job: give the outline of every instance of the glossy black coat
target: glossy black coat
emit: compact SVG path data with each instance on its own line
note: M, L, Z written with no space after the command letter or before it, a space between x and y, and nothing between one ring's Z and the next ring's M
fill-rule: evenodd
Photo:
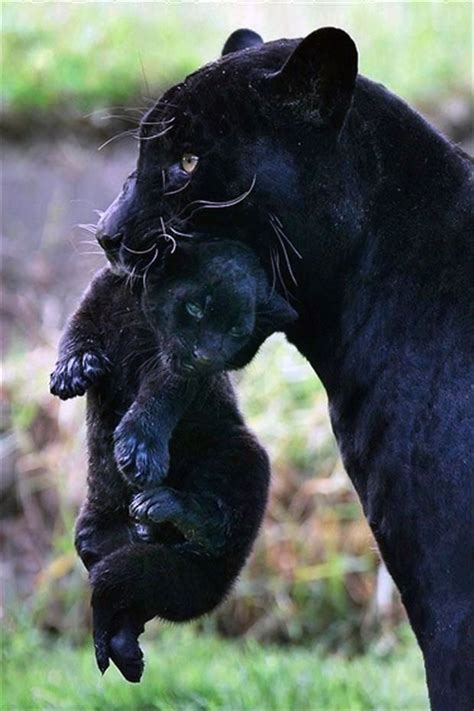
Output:
M279 251L279 289L290 291L301 317L286 333L310 362L328 390L332 423L346 468L356 488L385 561L398 587L425 659L431 703L435 709L471 709L474 704L474 363L474 259L473 174L471 159L442 136L416 112L383 87L357 74L357 53L353 41L341 30L325 27L303 40L284 40L258 45L252 32L235 35L225 46L235 51L202 68L165 94L144 119L139 159L120 209L108 209L98 226L98 236L121 235L114 249L107 252L119 270L141 265L127 249L166 239L162 230L199 241L199 234L221 230L226 221L226 236L244 241L255 249L271 271ZM192 178L183 174L179 162L184 151L201 157ZM239 204L219 208L194 201L230 202L243 195ZM280 241L285 241L289 268Z

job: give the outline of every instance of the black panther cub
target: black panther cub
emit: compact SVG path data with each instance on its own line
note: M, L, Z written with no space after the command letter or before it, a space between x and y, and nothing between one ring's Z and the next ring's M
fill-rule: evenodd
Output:
M61 339L59 359L51 378L51 392L64 399L88 392L87 413L89 458L88 495L76 525L76 548L90 574L93 590L94 633L97 662L103 672L111 658L129 681L139 681L143 670L142 654L137 640L145 622L155 616L180 622L209 612L222 600L242 567L254 541L265 508L270 470L265 452L244 425L227 378L216 371L246 365L268 334L281 329L296 317L291 307L272 290L252 251L234 242L213 242L198 251L181 246L167 260L167 271L130 285L107 268L97 275Z

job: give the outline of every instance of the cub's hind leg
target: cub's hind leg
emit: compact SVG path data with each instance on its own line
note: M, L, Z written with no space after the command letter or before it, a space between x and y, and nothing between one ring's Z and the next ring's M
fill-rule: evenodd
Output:
M88 571L98 562L114 551L132 542L137 535L134 531L134 526L130 521L126 511L113 511L96 509L87 498L82 507L75 526L75 543L76 551Z
M133 542L145 539L147 534L146 526L141 528L129 520L127 512L107 512L98 510L91 505L90 501L86 499L76 523L75 544L78 554L88 571L113 552ZM103 634L104 623L98 611L93 611L93 620L96 657L98 666L103 674L108 667L110 658L129 682L139 682L144 668L143 655L137 639L144 630L143 622L129 612L117 613L108 631Z
M130 514L140 522L154 524L171 523L182 533L187 540L197 543L210 555L220 555L227 544L229 524L231 517L226 505L220 498L206 492L198 495L176 490L169 487L162 487L155 489L146 490L135 495L130 506Z

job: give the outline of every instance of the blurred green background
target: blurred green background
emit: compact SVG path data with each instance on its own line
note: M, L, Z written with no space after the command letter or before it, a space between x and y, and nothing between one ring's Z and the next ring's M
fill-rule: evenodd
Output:
M2 460L0 537L2 550L4 708L11 709L133 709L427 709L421 658L407 627L394 587L383 566L353 490L341 464L329 425L325 392L305 361L280 337L271 338L237 382L243 411L271 455L273 467L272 495L268 513L252 557L231 597L216 614L182 630L152 622L146 633L147 670L141 687L131 687L112 669L102 680L94 667L90 639L89 593L86 576L74 553L71 531L85 487L84 402L57 403L47 391L60 329L103 256L77 224L94 221L93 210L106 207L135 163L136 142L132 132L142 112L167 86L218 55L226 38L236 27L249 26L267 39L301 36L322 25L336 25L349 31L358 44L362 72L403 96L456 141L472 149L472 20L470 3L245 4L201 3L83 3L2 4L3 59L2 126L2 343L4 370L1 394L0 452ZM101 152L97 147L116 136Z

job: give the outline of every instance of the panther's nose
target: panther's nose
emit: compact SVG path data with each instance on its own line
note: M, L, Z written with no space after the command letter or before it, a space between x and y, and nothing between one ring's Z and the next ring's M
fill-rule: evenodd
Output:
M210 366L212 362L210 355L203 350L198 348L194 348L192 353L194 362L196 366L205 368Z
M104 250L109 251L117 248L121 241L123 236L121 232L117 232L113 234L110 234L105 225L101 227L100 220L96 228L96 238L99 244Z
M125 225L130 223L131 217L134 212L136 176L134 171L127 179L121 191L101 216L96 227L96 238L102 248L106 251L113 251L118 249L123 238L123 234L125 231Z

